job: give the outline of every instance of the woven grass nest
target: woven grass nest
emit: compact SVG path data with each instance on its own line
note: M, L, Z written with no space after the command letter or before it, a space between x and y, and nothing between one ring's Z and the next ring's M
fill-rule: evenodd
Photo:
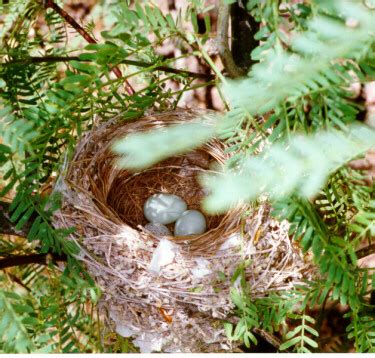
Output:
M269 216L269 209L266 201L255 209L240 207L221 216L207 216L208 232L195 237L170 237L162 239L144 228L146 221L143 215L143 203L151 194L163 192L179 195L187 202L189 209L200 209L201 199L206 195L197 178L199 174L212 169L213 164L222 164L230 156L225 153L225 145L216 139L198 149L186 154L170 158L152 167L137 173L117 168L116 157L110 149L113 141L132 133L164 127L205 117L209 120L210 113L206 111L181 110L148 114L132 123L116 118L86 133L77 146L73 157L55 185L55 189L63 194L62 209L55 214L54 225L60 228L76 227L76 231L69 237L80 246L79 259L85 263L90 273L103 291L100 307L105 314L107 325L124 337L133 337L133 342L143 352L159 351L168 352L207 352L232 351L236 348L225 336L222 320L235 320L231 315L233 305L230 298L231 278L241 261L251 259L246 274L254 297L263 296L273 290L284 290L301 283L304 261L299 249L292 245L288 236L288 222L278 222ZM170 251L169 258L157 273L150 271L150 264L157 251L167 241Z

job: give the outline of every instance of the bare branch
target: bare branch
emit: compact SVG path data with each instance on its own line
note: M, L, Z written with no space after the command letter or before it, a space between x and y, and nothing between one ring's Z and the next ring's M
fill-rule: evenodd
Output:
M3 269L16 266L31 264L36 264L47 265L51 262L60 261L66 261L68 256L64 255L60 255L48 253L46 254L41 254L19 255L13 255L0 260L0 269Z
M258 41L254 39L254 34L258 31L259 25L251 15L246 10L242 0L230 5L225 2L225 0L220 0L218 11L217 40L219 51L219 55L228 74L232 79L246 75L250 67L254 62L250 56L251 51L258 46ZM229 41L228 28L229 30L229 20L231 20L231 41Z
M27 234L31 225L32 224L26 223L24 226L21 230L16 230L14 223L10 222L9 209L10 204L5 202L0 201L0 234L11 235L13 235L21 237L27 237Z
M217 36L217 42L219 51L219 55L226 71L231 78L236 78L245 75L244 71L236 65L232 54L229 47L228 34L229 23L230 11L230 5L226 4L224 0L220 0L218 11Z
M198 73L180 69L176 69L171 67L140 61L124 59L119 63L145 68L149 68L155 70L187 76L201 79L214 80L216 77L212 74ZM0 65L7 66L17 64L21 64L23 65L33 63L56 62L81 61L90 62L89 60L82 60L77 56L46 56L42 57L31 57L20 59L15 59Z

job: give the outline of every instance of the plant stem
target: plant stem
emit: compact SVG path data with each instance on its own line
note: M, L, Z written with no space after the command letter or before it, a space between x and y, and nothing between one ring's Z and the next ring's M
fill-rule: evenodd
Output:
M21 286L29 292L31 292L31 290L28 286L23 283L21 279L20 279L15 275L11 274L13 273L8 272L7 274L12 281L15 282Z
M18 230L16 229L14 223L11 222L8 215L9 211L10 204L9 203L0 201L0 235L12 235L22 237L27 237L27 234L31 225L32 224L26 223L23 228L24 229Z
M219 55L225 69L230 77L233 78L244 76L247 73L240 68L239 68L235 62L231 51L230 50L228 40L228 33L230 13L230 5L225 2L224 0L220 0L218 8L218 15L217 36L217 40L219 51Z
M46 254L41 254L19 255L10 256L0 260L0 269L3 269L11 267L29 264L35 264L48 265L52 261L66 261L67 259L66 255L62 254L62 255L48 253Z
M140 61L124 59L119 63L145 68L149 68L153 70L164 71L162 72L172 73L180 75L184 75L200 79L205 79L214 80L216 77L212 74L199 73L180 69L176 69L168 66L159 65L151 63ZM16 59L0 65L5 66L17 64L21 64L23 65L31 63L57 62L80 61L91 62L88 60L82 60L77 56L47 56L43 57L30 57L23 59Z
M375 253L375 244L372 244L356 251L355 253L358 259L368 256Z

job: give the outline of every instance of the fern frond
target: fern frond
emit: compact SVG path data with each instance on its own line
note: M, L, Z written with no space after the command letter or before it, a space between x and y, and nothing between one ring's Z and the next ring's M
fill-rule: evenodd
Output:
M243 342L246 347L250 347L252 343L253 344L257 345L257 340L255 336L252 332L253 328L258 328L260 324L256 305L251 301L250 297L241 290L237 290L236 288L231 288L231 298L237 309L237 315L242 318L234 325L228 322L224 325L227 336L230 340L238 341L239 340Z
M286 341L280 346L280 350L285 350L289 348L294 346L298 353L311 353L311 349L317 348L318 346L317 342L314 339L320 335L312 326L315 322L313 318L305 314L301 315L293 315L293 318L301 321L300 325L295 328L287 333L285 337Z
M364 238L368 237L370 238L375 236L375 200L371 200L367 207L362 207L358 213L354 216L352 224L350 226L351 229L358 234L359 238Z
M294 136L285 144L277 143L257 156L247 158L240 167L233 170L227 170L218 175L207 175L202 179L204 184L211 192L210 196L205 200L204 205L208 210L221 212L240 202L253 200L262 193L268 193L272 199L277 199L295 192L302 196L309 197L316 193L323 184L329 174L352 158L362 153L373 146L375 142L375 132L369 128L358 126L352 126L348 133L344 133L336 131L319 132L309 137Z
M137 169L144 168L164 159L169 157L172 154L178 154L186 152L187 150L202 145L214 134L215 128L209 122L207 123L201 122L173 125L166 128L155 130L151 133L146 133L132 134L123 139L118 140L114 145L113 150L117 153L123 155L119 161L120 166L133 169ZM141 152L139 149L140 145L143 147Z
M353 18L358 22L357 26L349 28L344 21L334 21L326 17L318 16L309 21L309 30L303 35L295 36L291 46L298 52L291 54L280 48L270 50L262 62L254 66L247 79L229 82L222 88L235 107L242 108L251 114L261 114L271 110L286 98L293 100L330 83L340 84L342 80L331 68L331 61L340 58L358 57L369 45L373 40L370 34L374 32L375 15L367 8L357 3L346 1L342 3L338 1L332 1L339 12L347 18Z
M350 339L354 339L357 352L366 353L375 353L375 322L373 318L373 315L369 314L368 315L363 312L354 311L353 314L349 313L344 316L348 317L352 317L352 321L347 328L348 338Z
M7 292L0 289L0 318L1 316L0 325L0 350L4 352L30 353L35 350L35 346L30 337L26 326L28 321L26 320L25 313L28 312L33 312L33 308L24 304L19 304L21 297L15 293Z
M93 310L93 304L97 303L100 292L95 288L91 279L78 277L83 273L66 272L62 274L53 266L47 268L38 264L31 267L20 267L13 270L13 276L19 277L18 282L26 289L18 290L19 294L13 293L15 285L10 283L6 276L0 275L0 280L8 290L0 289L0 351L8 353L18 352L23 353L31 352L46 353L60 352L69 353L79 353L83 351L94 352L100 350L100 340L97 336L98 332L96 327L98 316ZM87 310L91 306L91 313Z
M32 150L30 143L37 135L33 124L21 118L17 118L14 116L12 107L6 104L0 111L0 130L4 144L9 146L14 154L16 153L22 156L26 150ZM0 105L5 103L0 100Z

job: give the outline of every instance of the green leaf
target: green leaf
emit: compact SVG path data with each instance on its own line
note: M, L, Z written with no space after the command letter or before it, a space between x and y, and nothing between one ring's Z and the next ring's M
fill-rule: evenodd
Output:
M312 339L307 336L303 336L303 340L312 347L315 348L319 347L318 346L317 342L313 341Z
M253 200L262 193L268 193L272 199L278 199L290 196L293 192L297 192L300 196L309 197L318 192L328 176L330 172L371 147L375 144L375 131L365 126L351 126L346 133L335 131L322 131L308 137L294 136L286 143L275 143L269 150L265 150L260 155L247 157L238 169L229 169L217 174L204 174L201 181L211 193L204 201L204 208L211 213L221 213L236 205Z
M315 320L314 318L307 315L305 315L303 316L306 321L311 323L314 324L315 324Z
M64 86L66 89L70 88L70 85L74 85L78 84L85 85L89 82L91 81L91 77L87 75L72 75L68 77L67 77L60 82L60 84Z
M257 345L258 343L258 342L255 336L251 331L247 330L244 334L244 342L246 338L246 341L247 339L249 345L247 346L250 347L250 343L249 339L250 340L255 344L253 345Z
M227 322L224 323L224 327L226 334L227 338L231 340L234 338L232 338L233 326L231 323Z
M149 133L132 134L116 142L113 146L114 152L122 155L118 162L120 167L131 169L142 169L156 163L173 155L184 153L201 145L210 139L214 134L215 128L212 124L205 122L196 122L194 123L186 123L178 125L172 125L166 128L156 129ZM142 146L142 150L138 149Z
M319 334L316 330L311 327L307 325L303 327L305 328L304 329L310 333L318 337L319 335Z
M14 304L12 305L15 311L16 312L21 314L24 313L30 313L34 312L34 309L30 306L28 305Z
M98 68L92 65L78 61L70 61L70 65L74 68L80 71L91 75L95 75L99 73L100 72ZM84 77L82 78L86 79L86 77ZM65 83L67 83L66 81Z
M42 218L39 215L34 221L31 227L29 232L28 233L28 240L31 241L32 241L37 238L36 237L38 233Z
M31 216L34 212L34 208L33 207L29 207L25 213L23 214L21 218L18 222L16 226L15 225L16 230L21 230L26 223L27 223Z
M234 330L233 336L233 340L239 340L243 335L246 330L246 324L242 318L237 324Z
M297 334L300 333L303 327L304 326L297 326L297 327L293 329L294 330L288 332L285 337L287 341L293 337Z
M352 246L348 246L348 252L351 259L353 265L356 266L357 264L357 257L355 253L354 248Z
M240 294L236 288L232 288L230 292L231 299L233 302L238 308L243 310L244 308L243 298L241 294Z
M40 323L38 319L34 317L29 316L27 317L26 317L22 319L22 323L29 325L38 325Z
M291 347L292 346L296 345L297 343L301 342L301 336L297 336L292 339L281 344L279 348L281 350L285 350Z

